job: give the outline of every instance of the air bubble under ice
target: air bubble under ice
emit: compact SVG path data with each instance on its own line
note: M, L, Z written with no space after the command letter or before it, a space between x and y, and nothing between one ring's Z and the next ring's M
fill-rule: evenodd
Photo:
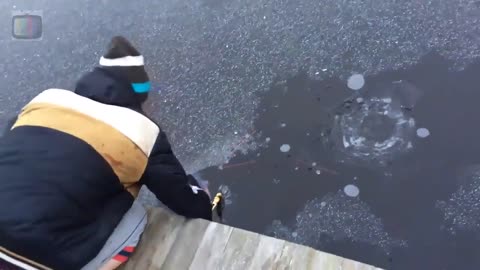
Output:
M355 74L351 76L350 76L347 82L347 86L352 90L359 90L364 87L365 81L364 76L360 74Z
M345 185L344 190L343 188L345 194L350 197L357 197L359 195L360 191L358 187L352 184L350 184L346 186Z
M426 128L418 128L416 132L418 137L423 138L425 138L429 136L430 135L430 131Z
M284 153L285 153L289 152L291 148L289 144L283 144L282 146L281 144L280 151Z

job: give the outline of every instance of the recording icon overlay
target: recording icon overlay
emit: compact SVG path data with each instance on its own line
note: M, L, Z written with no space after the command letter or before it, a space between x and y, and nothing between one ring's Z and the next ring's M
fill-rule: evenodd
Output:
M12 38L19 40L36 40L41 39L43 31L42 11L13 11L12 14Z

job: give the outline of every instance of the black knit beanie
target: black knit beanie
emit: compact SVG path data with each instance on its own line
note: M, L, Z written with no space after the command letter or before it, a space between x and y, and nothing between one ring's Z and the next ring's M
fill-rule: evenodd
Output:
M112 38L105 55L101 57L99 63L101 67L107 70L110 69L121 72L127 79L131 85L133 91L138 94L146 94L150 91L151 85L147 74L144 67L144 58L132 44L125 38L121 36L117 36Z

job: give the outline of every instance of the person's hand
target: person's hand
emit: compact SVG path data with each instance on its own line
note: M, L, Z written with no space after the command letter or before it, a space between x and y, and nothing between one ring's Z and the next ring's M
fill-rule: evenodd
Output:
M203 181L198 179L197 180L197 181L201 189L208 195L211 200L212 198L211 194L209 190L209 189L208 185L209 187L209 182L204 180Z
M202 179L200 175L197 174L197 175L192 176L194 179L197 185L208 195L210 199L212 199L211 192L210 194L209 188L209 184L208 180Z

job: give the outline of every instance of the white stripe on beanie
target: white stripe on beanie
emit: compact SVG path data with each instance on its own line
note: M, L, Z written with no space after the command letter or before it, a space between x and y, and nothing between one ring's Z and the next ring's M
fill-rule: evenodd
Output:
M141 54L140 56L127 56L119 58L112 59L106 58L102 56L100 59L99 64L102 66L112 67L115 66L127 67L132 66L143 66L144 64L144 58Z

